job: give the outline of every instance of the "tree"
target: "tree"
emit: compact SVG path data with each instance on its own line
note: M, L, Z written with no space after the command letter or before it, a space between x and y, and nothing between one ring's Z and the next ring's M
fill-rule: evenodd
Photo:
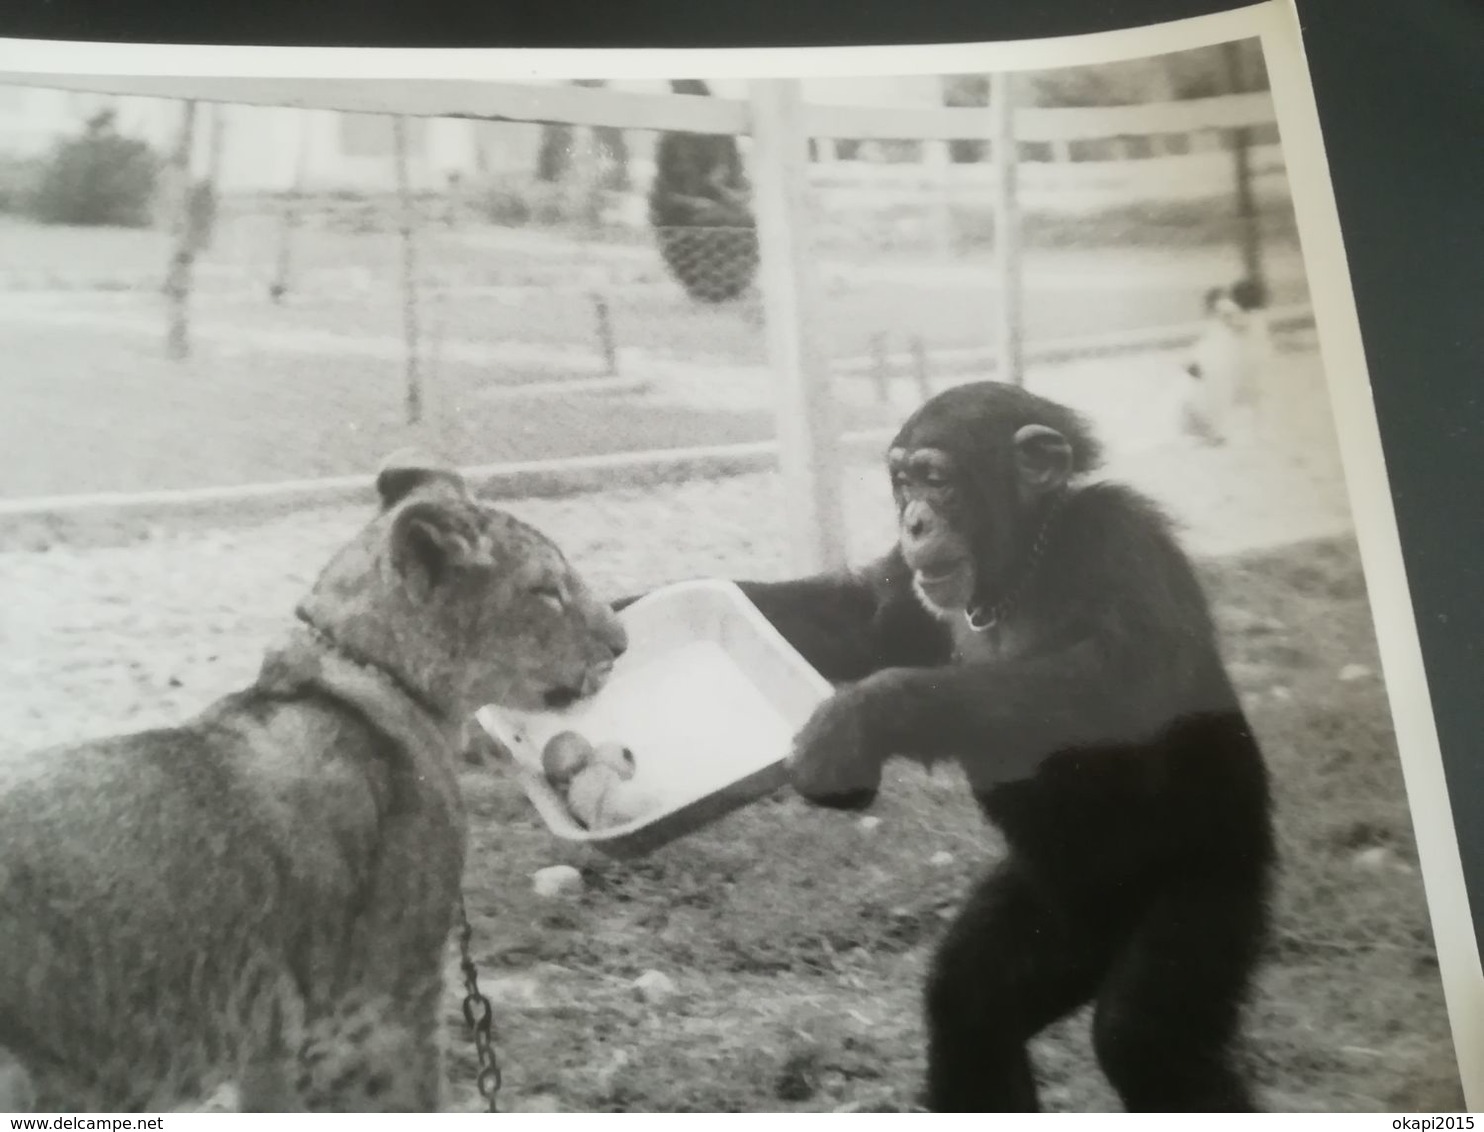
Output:
M567 123L550 123L543 126L537 158L537 179L549 183L559 183L567 177L572 167L575 148L579 144L576 130ZM630 187L628 146L622 129L609 126L593 126L591 130L591 140L601 171L598 181L599 188L621 191ZM572 79L572 85L585 88L604 88L608 81L600 79Z
M106 108L88 120L81 135L62 141L53 152L34 189L31 212L43 223L101 226L144 227L152 222L151 210L159 172L159 159L145 142L119 135L115 127L115 111Z

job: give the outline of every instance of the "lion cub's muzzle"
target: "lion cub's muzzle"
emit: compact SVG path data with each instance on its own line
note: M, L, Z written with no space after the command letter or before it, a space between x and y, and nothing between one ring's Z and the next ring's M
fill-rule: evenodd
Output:
M593 622L592 658L578 682L570 685L559 685L547 691L544 697L547 707L554 709L564 708L580 700L596 694L607 682L612 673L616 661L628 650L628 636L624 625L608 606L595 604L590 608Z
M572 685L558 685L548 690L544 696L546 707L554 709L562 709L597 693L606 683L612 671L613 661L607 661L589 668L584 674L579 683Z

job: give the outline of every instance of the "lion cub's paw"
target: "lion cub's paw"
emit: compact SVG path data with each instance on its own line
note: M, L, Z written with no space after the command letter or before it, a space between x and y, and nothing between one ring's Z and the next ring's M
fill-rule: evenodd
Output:
M322 1021L312 1028L301 1051L295 1087L310 1111L347 1112L437 1112L443 1107L441 1061L435 1039L418 1040L407 1026L373 1008L363 1008L347 1015Z

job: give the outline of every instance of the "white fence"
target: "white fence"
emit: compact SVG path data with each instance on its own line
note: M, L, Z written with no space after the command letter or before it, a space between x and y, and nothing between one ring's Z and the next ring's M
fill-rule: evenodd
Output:
M1232 160L1225 149L1108 160L1021 162L1018 181L1023 211L1053 214L1085 214L1143 203L1168 203L1202 201L1228 196L1232 190ZM990 164L896 163L846 161L811 165L810 182L820 207L847 209L915 203L942 193L953 199L972 199L992 187L994 175ZM1253 189L1264 204L1289 200L1289 187L1281 148L1275 143L1251 147Z
M1143 202L1208 200L1230 192L1230 159L1211 128L1183 116L1172 123L1158 118L1134 133L1114 134L1111 151L1075 160L1072 143L1101 133L1095 122L1104 110L1052 110L1053 134L1068 134L1054 116L1093 115L1093 133L1034 143L1038 151L1024 164L1019 186L1025 212L1086 213ZM220 104L223 149L216 167L216 185L223 194L279 193L297 185L315 191L388 191L393 181L389 131L381 156L347 146L344 115L337 111ZM918 158L890 162L837 157L835 139L820 138L808 175L815 200L829 210L920 203L941 193L968 198L992 179L989 163L950 163L945 141L922 141ZM417 188L442 189L449 173L533 176L542 137L538 124L510 122L496 140L479 120L435 119L414 140L408 169ZM72 135L105 97L0 86L0 156L40 156L62 137ZM121 130L168 150L178 130L173 102L126 96L115 100ZM643 193L653 173L652 131L630 131L628 169L637 202L623 202L615 214L643 223ZM1270 143L1253 146L1255 189L1263 200L1280 200L1288 194L1280 147ZM204 166L207 159L203 143L197 162ZM1165 133L1169 123L1187 128Z
M748 135L753 133L754 106L743 100L615 91L599 88L442 80L401 80L385 83L363 80L140 76L66 76L0 72L0 83L107 94L372 113L613 127L633 129ZM1090 108L1018 108L1015 115L1017 140L1053 142L1179 134L1265 125L1274 122L1271 98L1264 92L1174 102ZM990 108L924 108L804 105L799 129L805 137L892 140L992 139L996 128Z
M0 83L106 94L447 119L474 119L739 135L752 138L751 169L755 190L770 357L778 382L779 463L787 480L793 549L802 569L839 565L845 556L828 354L810 335L819 296L806 246L808 184L811 176L828 177L829 163L810 165L808 139L917 140L925 142L926 163L945 186L959 178L989 177L995 190L996 230L1012 236L998 241L1000 373L1015 379L1019 373L1018 195L1047 169L1066 170L1065 162L1019 162L1012 157L1021 142L1050 142L1053 148L1077 141L1183 135L1270 125L1275 118L1268 93L1252 93L1169 103L1093 108L1020 108L1003 115L1010 78L995 77L996 105L986 108L915 108L802 104L797 80L754 82L749 100L502 82L244 78L239 77L67 76L0 73ZM973 174L947 167L946 142L961 139L989 141L991 162ZM1120 164L1148 166L1150 196L1167 169L1155 158ZM1257 182L1275 155L1256 154ZM1224 156L1206 156L1215 179Z

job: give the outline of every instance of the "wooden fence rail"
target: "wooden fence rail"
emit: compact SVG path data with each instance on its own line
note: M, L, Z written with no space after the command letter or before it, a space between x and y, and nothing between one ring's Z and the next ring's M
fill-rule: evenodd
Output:
M752 111L748 101L555 85L433 80L400 80L383 84L359 80L220 77L43 75L0 71L0 83L94 93L383 114L616 127L626 129L751 135ZM1172 102L1100 107L1017 107L1016 134L1018 141L1058 142L1172 134L1267 125L1275 121L1271 99L1265 91ZM997 132L992 108L892 107L805 104L802 108L804 134L809 137L872 140L928 140L991 139Z

